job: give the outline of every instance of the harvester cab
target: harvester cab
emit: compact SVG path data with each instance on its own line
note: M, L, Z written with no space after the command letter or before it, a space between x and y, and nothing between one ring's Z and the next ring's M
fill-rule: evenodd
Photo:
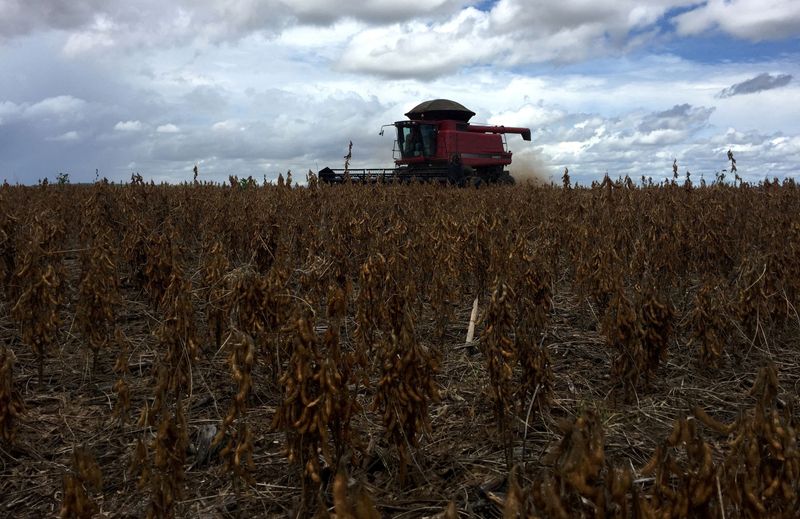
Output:
M395 159L429 158L435 158L437 149L437 125L429 123L423 123L416 121L400 121L395 124L397 131L397 139L395 145ZM397 155L399 151L399 158Z
M323 182L340 183L348 178L352 181L425 181L444 182L459 185L478 185L482 183L514 183L513 178L505 168L511 164L512 153L508 151L504 137L508 134L520 134L524 140L530 141L532 132L527 128L480 125L473 125L468 122L476 114L455 101L438 99L422 103L405 114L409 120L395 122L396 136L394 147L395 169L385 169L337 170L326 168L319 172L319 177Z

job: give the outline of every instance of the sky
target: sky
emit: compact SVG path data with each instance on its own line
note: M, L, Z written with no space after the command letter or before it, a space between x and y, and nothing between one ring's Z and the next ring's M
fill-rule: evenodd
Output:
M90 182L100 177L123 182L137 172L149 181L189 182L196 163L201 181L227 181L229 175L271 181L291 170L296 180L325 166L342 167L350 140L353 144L351 167L392 167L392 131L379 136L380 126L404 119L404 113L422 101L438 98L454 99L477 113L472 122L531 127L531 143L509 134L513 174L560 182L565 166L574 182L588 183L608 175L670 179L676 158L681 174L710 181L728 165L727 149L733 150L740 176L747 180L796 177L800 172L800 5L799 0L558 0L337 0L0 0L0 179L28 185L66 172L72 182Z

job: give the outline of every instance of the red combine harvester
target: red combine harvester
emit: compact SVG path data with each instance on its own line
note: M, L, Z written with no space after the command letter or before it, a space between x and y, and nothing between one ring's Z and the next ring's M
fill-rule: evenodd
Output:
M524 140L531 141L531 131L527 128L475 125L468 122L476 114L455 101L437 99L421 103L406 114L409 120L394 122L397 133L393 151L396 165L395 169L338 169L324 168L318 172L319 180L329 183L357 182L430 181L462 185L478 185L482 183L514 183L513 177L505 169L511 162L512 153L506 149L505 134L520 134Z

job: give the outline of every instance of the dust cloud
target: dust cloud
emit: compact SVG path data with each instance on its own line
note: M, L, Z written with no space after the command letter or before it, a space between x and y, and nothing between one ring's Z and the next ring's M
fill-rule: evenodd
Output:
M549 168L540 155L532 151L524 150L513 154L512 163L509 167L509 172L518 184L524 184L528 183L536 185L542 185L550 183L554 172Z

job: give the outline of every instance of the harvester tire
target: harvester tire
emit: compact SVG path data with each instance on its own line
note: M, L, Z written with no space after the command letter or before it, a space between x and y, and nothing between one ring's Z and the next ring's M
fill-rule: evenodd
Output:
M482 186L484 182L480 177L476 176L468 176L470 177L466 177L465 185L468 186L478 188Z

